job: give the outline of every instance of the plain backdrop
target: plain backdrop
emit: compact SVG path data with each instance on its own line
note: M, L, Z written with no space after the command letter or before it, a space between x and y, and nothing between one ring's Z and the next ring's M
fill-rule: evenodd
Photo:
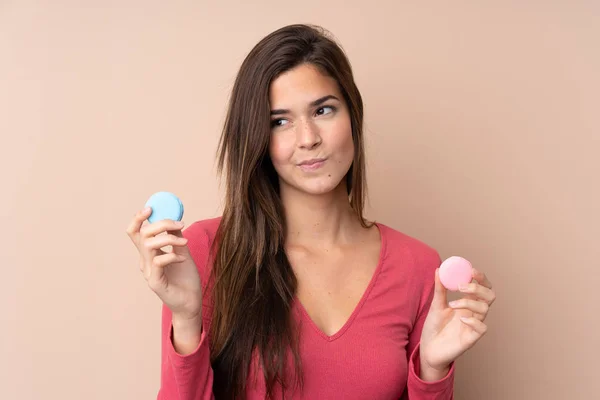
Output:
M148 288L138 269L137 253L125 232L126 225L154 191L174 191L185 203L185 223L220 215L223 194L215 172L215 153L233 80L244 57L263 36L284 25L301 22L320 24L332 32L348 54L365 103L369 195L368 216L435 246L443 258L461 254L489 276L499 296L488 317L489 333L457 362L456 399L465 400L593 399L600 391L599 273L600 203L600 3L589 1L420 2L331 0L327 1L50 1L0 0L1 248L0 397L7 400L154 399L159 386L160 301Z

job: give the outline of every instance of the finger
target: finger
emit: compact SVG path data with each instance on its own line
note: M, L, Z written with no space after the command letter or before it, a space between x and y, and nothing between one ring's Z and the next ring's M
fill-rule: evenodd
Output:
M477 319L478 320L483 322L484 320L485 322L486 315L479 314L475 313L473 313L472 317Z
M167 254L160 255L155 257L152 263L152 268L163 268L173 263L180 263L185 261L186 257L173 253L165 253Z
M495 301L496 297L495 292L490 288L483 286L475 282L473 282L468 284L459 286L459 290L464 293L469 294L471 298L475 298L483 300L489 305L490 305Z
M439 277L439 267L435 271L434 297L433 298L431 307L439 309L444 309L447 305L447 290L442 284Z
M487 314L489 307L487 303L480 301L470 299L466 298L462 298L451 302L449 304L450 307L457 310L462 309L469 310L475 314L479 314L480 316L479 320L483 320Z
M176 221L168 219L158 221L147 225L140 230L141 236L146 238L154 236L164 232L181 230L185 224L181 221Z
M160 249L166 246L182 246L187 244L187 238L180 237L170 234L165 235L161 235L149 238L145 240L144 244L145 248L149 251L156 250Z
M126 231L130 238L135 239L140 230L143 223L148 217L150 215L151 207L146 207L146 208L137 212L127 228Z
M191 258L192 257L188 246L189 240L186 236L184 236L181 230L177 230L179 231L170 231L170 233L177 237L182 239L186 239L186 241L181 241L182 244L178 244L173 246L172 251L173 252L177 254L185 256L189 258Z
M475 268L472 269L472 273L473 279L475 279L481 285L490 289L492 288L492 284L491 283L484 273L480 271Z
M186 257L173 253L164 253L166 254L159 255L153 258L152 262L149 265L149 270L145 270L144 274L147 280L152 279L155 281L160 280L164 272L164 267L176 263L180 263L186 260Z
M475 318L471 317L461 317L461 321L466 325L472 328L472 332L469 338L474 342L481 338L487 331L487 325L483 322Z
M176 230L167 230L168 233L176 236L182 238L184 237L182 229L178 229Z

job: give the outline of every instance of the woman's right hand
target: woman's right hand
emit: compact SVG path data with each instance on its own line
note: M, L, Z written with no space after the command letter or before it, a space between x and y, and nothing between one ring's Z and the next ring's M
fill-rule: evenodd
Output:
M144 224L150 214L151 208L146 208L135 215L127 229L127 233L137 248L140 255L140 268L149 286L172 312L173 322L197 324L201 323L202 297L201 283L198 271L187 246L187 239L182 236L183 223L171 220L163 220L152 223ZM160 249L168 245L172 246L172 251L166 252Z

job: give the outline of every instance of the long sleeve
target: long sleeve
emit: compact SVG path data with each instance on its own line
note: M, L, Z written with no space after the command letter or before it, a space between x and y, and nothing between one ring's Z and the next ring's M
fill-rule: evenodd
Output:
M212 302L208 282L210 259L210 250L213 240L214 232L218 223L218 219L214 219L196 222L183 231L183 236L188 239L188 246L191 255L198 269L203 288L202 317L202 333L200 341L196 349L191 353L184 356L176 352L173 345L172 336L173 331L172 322L172 314L168 307L162 306L161 339L161 386L156 400L213 400L213 372L210 360L210 350L208 334L212 310Z
M406 390L408 395L408 400L452 400L454 388L454 376L455 364L451 363L451 368L446 376L440 380L427 382L420 379L420 340L422 329L430 307L433 298L434 288L434 276L435 270L441 263L439 256L436 252L434 257L427 257L428 259L421 262L423 267L422 272L425 273L424 282L426 282L425 290L423 290L417 319L409 336L409 342L407 350L409 357L409 368L407 386Z
M161 386L156 400L210 400L215 399L212 392L213 378L213 373L210 362L210 353L206 332L204 328L198 347L190 354L184 356L177 353L173 347L172 336L171 311L163 305L161 337Z

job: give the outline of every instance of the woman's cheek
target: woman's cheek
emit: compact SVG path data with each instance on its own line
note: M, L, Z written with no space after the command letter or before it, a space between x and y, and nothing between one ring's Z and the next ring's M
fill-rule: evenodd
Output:
M270 154L272 162L274 166L279 173L282 173L285 169L289 167L293 153L293 142L291 148L288 141L282 139L284 138L278 138L271 141L270 148Z

